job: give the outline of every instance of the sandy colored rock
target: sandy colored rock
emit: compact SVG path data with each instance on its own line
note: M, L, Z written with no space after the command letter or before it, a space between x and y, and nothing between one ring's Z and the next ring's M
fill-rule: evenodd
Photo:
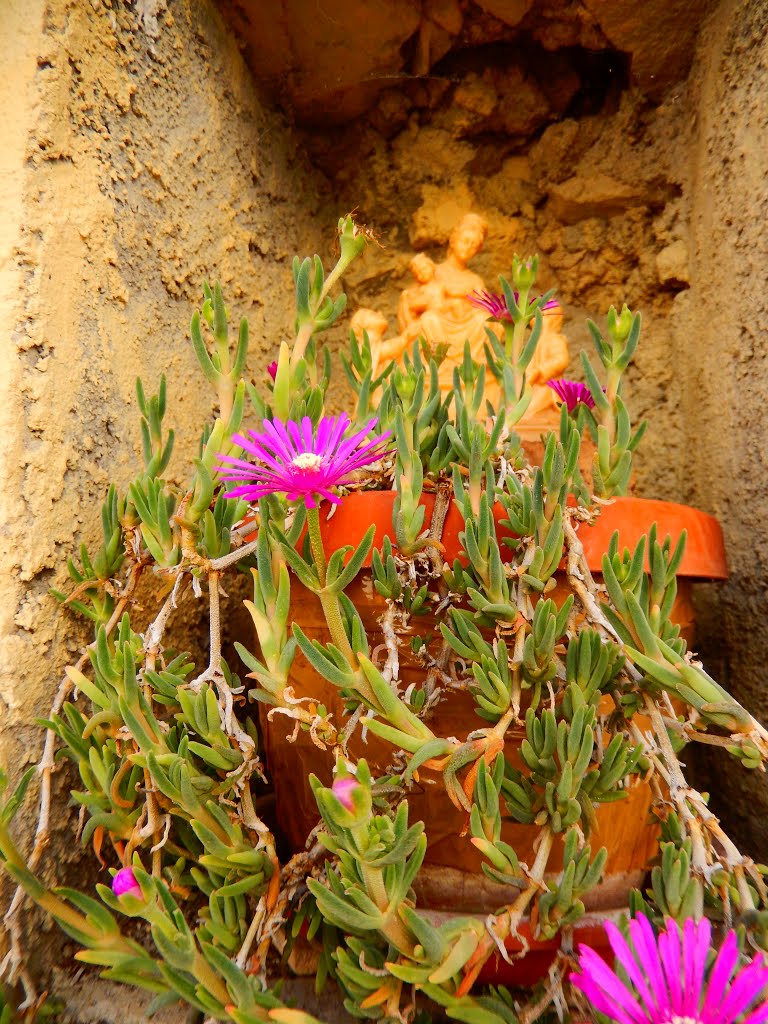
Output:
M461 31L463 19L462 10L458 0L423 0L421 20L418 31L416 54L413 62L412 73L416 75L423 75L450 50L455 38Z
M285 0L279 4L270 0L230 0L221 6L238 29L257 78L282 93L282 99L301 121L343 122L371 107L377 96L405 66L401 46L416 33L422 23L421 8L409 0ZM460 24L460 14L449 0L431 0L424 27L427 38L422 41L430 61L440 59L451 39L444 26Z
M531 147L528 157L533 170L537 176L546 176L548 181L558 182L572 175L575 163L587 147L587 140L583 138L585 134L585 126L573 119L565 119L546 127L539 138Z
M422 205L413 213L410 235L411 244L416 249L445 244L458 220L471 207L472 197L466 185L460 185L451 195L442 190L425 184L422 190Z
M481 118L488 118L494 112L499 100L498 93L494 86L490 75L486 72L483 76L471 75L464 81L458 85L454 93L454 103L459 106L477 115Z
M487 201L495 206L506 215L519 213L524 205L538 199L539 194L533 179L529 160L525 157L511 157L506 159L500 171L488 179L486 191Z
M634 81L651 97L660 98L668 87L686 76L691 65L694 44L705 14L713 5L707 0L648 0L642 3L631 0L582 0L616 49L632 54L631 72Z
M558 219L567 224L594 217L607 219L624 212L627 208L643 201L642 190L634 184L630 184L617 180L606 174L586 176L574 176L563 183L553 186L549 194L553 213Z
M527 74L519 67L512 65L503 73L498 73L495 77L500 100L498 114L501 127L505 134L513 136L527 136L545 123L550 112L549 103L533 77Z
M534 39L546 50L552 52L565 48L579 46L590 50L599 51L610 45L592 13L580 0L538 0L524 21L523 27L530 31Z
M690 279L688 247L682 239L678 239L661 250L656 257L656 264L659 281L663 284L671 282L681 282L688 283Z
M534 0L477 0L480 7L509 26L514 27L520 23L533 5Z

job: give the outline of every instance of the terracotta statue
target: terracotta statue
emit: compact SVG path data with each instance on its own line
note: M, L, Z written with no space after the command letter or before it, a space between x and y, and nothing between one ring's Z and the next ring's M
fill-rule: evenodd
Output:
M363 328L368 331L375 369L390 360L401 362L405 352L411 350L415 340L422 336L434 350L441 345L447 347L447 353L439 368L439 385L444 394L453 390L453 371L463 360L465 342L469 341L472 358L481 364L485 362L486 324L502 337L501 325L488 323L487 313L467 300L470 292L487 290L482 278L467 267L468 262L482 249L488 225L480 215L470 213L461 218L450 236L446 260L437 264L425 254L417 254L409 265L416 282L402 292L397 312L399 335L384 339L387 324L380 312L361 308L352 319L352 329L361 338ZM546 381L563 373L569 362L567 342L561 331L563 313L557 304L545 312L542 336L526 376L534 391L525 422L551 419L557 412L557 401ZM486 381L486 398L496 405L500 399L500 388L490 371Z
M350 319L350 328L358 340L362 343L364 331L368 335L373 361L373 371L374 377L381 358L381 351L384 344L383 339L388 327L388 322L382 314L370 308L362 307Z

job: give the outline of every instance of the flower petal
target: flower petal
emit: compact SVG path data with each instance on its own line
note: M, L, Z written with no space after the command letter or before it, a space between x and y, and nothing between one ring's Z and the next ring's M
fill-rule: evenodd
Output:
M614 1003L615 1007L621 1008L630 1020L638 1024L645 1024L650 1018L643 1011L637 1000L614 971L610 968L600 956L587 946L579 946L579 953L580 966L586 979L599 989ZM588 994L582 985L574 981L575 984ZM615 1015L615 1008L611 1012Z
M735 1021L764 990L768 982L768 970L761 956L755 959L737 974L724 1001L720 1006L718 1020L725 1024Z

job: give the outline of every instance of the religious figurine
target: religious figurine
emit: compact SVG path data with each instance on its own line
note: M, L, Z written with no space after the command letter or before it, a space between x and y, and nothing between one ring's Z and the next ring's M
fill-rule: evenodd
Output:
M436 263L426 254L416 254L409 265L416 282L402 292L397 311L399 334L389 339L384 338L388 322L378 311L364 308L358 310L352 319L351 329L360 337L367 329L372 351L374 371L391 360L401 364L404 352L410 352L416 339L422 336L434 351L441 345L447 352L438 369L438 378L441 391L446 394L453 390L453 370L462 363L466 341L475 362L485 364L486 326L502 338L502 325L488 322L488 313L470 300L470 293L487 291L483 279L466 265L482 248L487 230L485 219L469 212L457 224L450 236L447 256L443 262ZM546 385L547 380L563 374L569 363L567 341L561 332L562 310L558 303L549 303L543 313L542 335L526 375L534 393L525 418L526 423L550 421L556 419L558 408L554 393ZM496 406L500 398L500 387L489 370L486 377L485 397Z
M388 321L380 312L366 307L361 307L352 316L350 322L350 329L359 341L362 342L364 331L368 335L372 356L372 372L375 377L379 365L382 361L381 355L384 345L383 339L388 327Z

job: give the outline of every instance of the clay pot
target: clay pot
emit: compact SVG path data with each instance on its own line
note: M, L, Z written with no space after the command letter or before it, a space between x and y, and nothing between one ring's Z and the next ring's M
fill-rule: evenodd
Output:
M410 821L424 820L429 843L425 864L415 884L420 909L487 913L510 901L510 888L491 882L481 871L482 858L464 834L468 815L454 807L446 793L439 773L423 769L408 799ZM713 517L679 504L629 497L604 507L596 525L581 524L578 530L590 569L597 575L613 532L618 529L620 545L632 548L655 521L660 539L669 534L674 544L684 528L688 531L688 541L678 580L678 595L672 615L690 641L693 628L692 581L698 578L725 579L727 574L721 529ZM640 781L629 790L626 799L597 807L598 830L591 839L593 850L605 844L609 854L603 883L590 894L587 909L595 913L625 906L629 889L642 883L644 873L657 848L657 831L649 826L650 788ZM332 780L333 754L319 750L304 731L290 744L291 721L279 715L267 724L265 706L261 704L268 766L275 785L279 822L293 850L301 850L319 815L306 778L313 772L328 786ZM321 521L323 539L327 554L345 544L356 545L372 523L376 526L374 546L380 548L385 536L392 536L393 492L354 492ZM474 713L474 700L469 692L451 692L433 711L427 721L436 735L463 737L484 724ZM319 676L299 653L296 657L290 680L297 698L310 697L326 706L338 728L346 720L337 688ZM384 641L377 622L387 606L371 584L370 559L347 592L362 617L373 650ZM310 639L329 640L319 600L292 578L292 614ZM418 633L436 648L439 642L432 615L411 618L400 648L401 688L424 677L424 670L411 654L408 636ZM383 774L391 761L391 746L370 733L364 742L359 728L349 742L350 754L367 759L374 775ZM501 838L514 847L521 861L532 863L538 827L506 823ZM462 516L451 502L442 534L446 560L452 563L461 550ZM524 768L517 749L524 733L509 733L504 755L517 767ZM570 590L563 573L550 595L560 604ZM556 843L550 862L553 873L562 869L562 843ZM426 521L431 517L435 497L425 493ZM505 517L500 505L494 511L497 522Z

